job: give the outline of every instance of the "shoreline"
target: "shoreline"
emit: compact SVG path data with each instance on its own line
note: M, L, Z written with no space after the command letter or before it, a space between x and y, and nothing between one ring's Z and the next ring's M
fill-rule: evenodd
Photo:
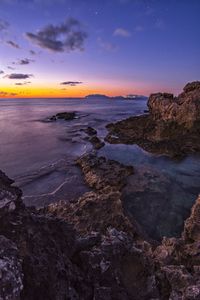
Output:
M76 159L76 163L81 170L89 190L72 202L60 201L39 209L25 206L22 199L22 193L4 173L0 172L0 235L2 250L0 269L2 273L2 288L0 294L2 298L27 300L42 299L52 300L59 299L64 300L67 294L69 299L100 300L104 299L113 300L180 299L196 299L200 298L199 268L200 264L199 249L200 227L199 223L200 213L200 196L192 207L190 215L185 221L181 236L177 237L154 239L145 232L144 227L129 212L129 208L125 206L124 194L128 193L136 200L139 193L146 193L147 201L152 201L155 196L163 197L168 193L167 188L170 184L165 177L146 169L138 169L98 155L99 143L103 143L98 137L97 132L94 128L88 127L85 132L89 139L93 146L93 150ZM133 117L127 120L116 123L113 128L120 126L125 123L126 134L136 132L132 122L142 117ZM195 121L189 132L195 132L197 123ZM152 207L152 211L158 210L158 202ZM152 121L160 123L160 117ZM91 137L95 137L96 143L91 141ZM181 133L186 129L185 125L181 129ZM163 208L161 204L160 213ZM72 115L67 115L71 119Z

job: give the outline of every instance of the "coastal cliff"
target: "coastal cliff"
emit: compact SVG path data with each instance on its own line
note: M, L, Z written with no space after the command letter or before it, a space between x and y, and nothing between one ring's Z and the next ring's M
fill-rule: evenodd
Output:
M174 97L173 94L163 93L151 94L148 101L149 114L136 117L131 117L116 123L107 124L108 134L105 140L110 143L114 143L137 144L146 150L153 153L164 154L171 156L183 156L189 153L194 153L200 151L200 82L196 81L197 82L188 83L184 88L182 93L178 97Z

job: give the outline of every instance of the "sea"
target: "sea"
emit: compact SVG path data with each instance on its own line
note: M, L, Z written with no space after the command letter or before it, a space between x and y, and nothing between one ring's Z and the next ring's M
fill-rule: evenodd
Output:
M84 181L83 175L76 164L76 158L92 150L92 145L88 142L87 135L81 130L90 126L96 129L100 138L104 139L107 133L106 124L124 119L130 116L142 115L147 109L147 100L143 99L128 100L116 99L103 99L98 97L91 99L5 99L0 99L0 169L15 181L15 185L19 186L23 192L23 200L26 205L40 207L62 200L71 202L90 190ZM124 209L134 217L145 229L150 236L158 239L163 236L179 236L183 227L184 221L190 214L190 210L197 197L200 190L200 155L192 155L180 160L175 160L165 156L150 154L136 145L111 145L107 143L104 147L98 151L98 155L113 159L127 165L133 165L135 170L145 175L145 179L134 183L141 185L138 189L126 190L124 194ZM64 111L75 111L78 117L71 121L64 121L48 122L48 117Z

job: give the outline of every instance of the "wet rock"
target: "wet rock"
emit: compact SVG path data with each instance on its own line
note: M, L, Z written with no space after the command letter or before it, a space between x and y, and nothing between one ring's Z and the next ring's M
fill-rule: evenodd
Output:
M162 93L153 94L150 96L148 101L149 115L145 115L137 117L132 117L114 124L107 124L108 134L105 140L111 143L118 143L137 144L146 150L153 153L164 154L172 156L183 156L189 153L200 152L200 146L199 140L200 136L200 82L194 82L186 85L183 92L178 97L174 97L172 94Z
M112 160L108 160L104 157L99 157L94 154L88 154L81 157L77 160L77 164L80 166L85 177L86 182L88 183L90 187L94 187L95 189L100 191L106 187L110 187L110 189L118 191L125 185L126 178L133 173L133 166L125 166L116 161Z
M116 300L179 299L184 300L199 299L200 291L200 245L198 232L200 215L199 204L199 198L194 206L190 217L185 223L185 228L181 238L164 238L158 246L153 243L149 243L139 231L136 223L131 222L125 214L121 199L121 190L125 186L127 178L133 172L132 168L92 155L80 158L79 162L88 184L94 188L93 192L87 193L76 202L72 203L61 202L50 206L39 211L34 208L27 208L22 204L21 191L11 186L12 181L7 178L4 174L0 172L0 193L3 189L2 199L8 198L6 191L8 190L9 199L16 205L15 209L9 210L6 204L0 207L0 295L2 299L17 300L56 300L74 299L89 300L95 300L107 299ZM136 181L136 189L141 189Z
M68 204L64 203L60 203L54 204L48 206L47 211L55 216L58 216L67 221L71 223L79 234L84 235L90 235L95 232L99 232L101 234L106 234L108 227L114 227L119 230L129 232L130 235L137 234L137 226L135 223L135 229L128 219L124 214L119 192L110 192L108 191L102 194L94 192L90 192L85 194L75 203Z
M52 116L47 119L49 121L56 121L60 119L67 121L72 120L77 118L75 117L77 117L75 112L64 112L60 113L56 113L58 114Z
M89 140L92 144L94 148L94 149L98 150L102 148L103 146L104 148L105 143L100 140L97 136L91 136L93 137L89 138Z
M83 131L90 136L96 135L97 133L97 131L92 127L86 127L88 128L81 130Z

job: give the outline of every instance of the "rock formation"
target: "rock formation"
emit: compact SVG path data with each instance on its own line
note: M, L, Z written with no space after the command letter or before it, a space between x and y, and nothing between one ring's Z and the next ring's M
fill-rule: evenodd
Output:
M172 156L179 156L200 151L200 144L199 140L200 136L200 82L196 82L188 83L184 88L182 93L176 98L172 94L160 93L150 95L148 102L149 114L137 117L132 117L114 124L107 124L108 134L105 140L111 143L118 143L137 144L146 150L155 153L166 154Z
M76 118L76 113L74 112L63 112L59 113L56 113L58 114L54 115L47 119L49 121L56 121L60 119L63 120L67 121L72 120Z
M90 143L92 144L94 149L97 150L102 149L100 148L104 147L105 143L97 136L97 132L94 128L90 127L87 127L87 128L80 130L84 132L89 136L87 138Z
M21 199L22 193L18 188L12 186L13 181L0 171L0 299L17 300L146 300L196 300L200 299L200 243L199 239L200 219L200 196L197 200L192 209L190 217L186 221L181 238L165 238L158 244L145 237L138 223L125 215L121 198L121 192L126 187L127 179L133 174L134 169L114 161L107 160L94 154L87 154L76 161L82 170L87 184L94 190L85 194L74 203L61 202L39 210L25 207Z

